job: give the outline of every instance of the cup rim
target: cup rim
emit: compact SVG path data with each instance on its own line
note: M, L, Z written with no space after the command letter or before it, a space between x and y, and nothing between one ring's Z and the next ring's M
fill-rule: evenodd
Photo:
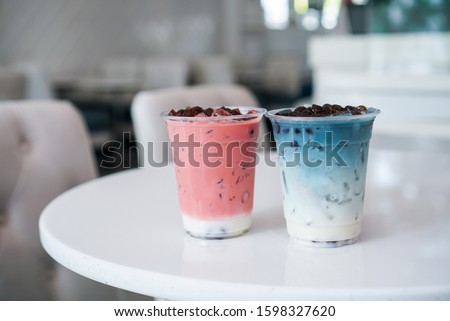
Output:
M372 119L379 115L381 112L380 110L375 108L369 107L372 112L364 114L358 115L346 115L336 116L304 117L277 115L275 114L281 111L289 110L293 110L298 107L290 107L288 108L283 108L271 110L266 112L265 116L270 119L287 121L294 122L302 121L303 122L326 122L335 121L339 122L359 120Z
M198 122L211 122L222 121L220 122L231 120L237 120L257 117L261 117L267 113L267 109L259 107L239 106L220 106L216 107L210 107L214 109L222 107L233 108L237 108L243 112L247 112L254 109L257 113L237 115L227 116L203 117L198 117L176 116L172 116L168 115L170 111L165 111L159 114L165 120L179 121Z

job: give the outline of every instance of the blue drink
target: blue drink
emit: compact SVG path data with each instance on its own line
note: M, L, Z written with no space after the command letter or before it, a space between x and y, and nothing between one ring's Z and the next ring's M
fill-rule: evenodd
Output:
M278 151L278 163L280 170L283 195L283 206L289 234L309 245L327 247L333 247L350 244L356 241L361 230L368 152L374 119L379 114L379 110L369 108L366 113L359 115L347 115L312 117L298 117L279 115L275 114L289 109L268 111L267 117L271 120Z

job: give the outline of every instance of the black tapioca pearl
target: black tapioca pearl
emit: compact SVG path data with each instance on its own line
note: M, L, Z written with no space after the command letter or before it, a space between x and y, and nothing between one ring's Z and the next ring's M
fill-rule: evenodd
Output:
M246 203L248 201L249 197L249 193L250 192L246 191L242 194L241 201L241 203Z
M283 170L282 173L283 182L285 189L286 193L288 193L287 183L286 180L285 173Z
M348 198L343 200L339 202L338 201L338 205L346 204L351 202L352 200L352 198Z
M355 181L359 181L360 178L358 174L356 168L354 171L355 179Z
M360 152L361 162L364 163L365 159L364 147L364 143L361 143L360 148Z
M327 115L330 114L332 114L332 105L330 104L324 104L323 107L323 113Z
M220 184L224 182L224 178L222 178L216 183L219 184Z
M253 165L252 162L243 162L245 161L241 162L241 166L243 170L245 170Z
M212 108L208 108L204 110L204 113L209 117L212 115L213 111L213 109Z
M252 129L251 128L249 132L250 136L253 136L254 132L255 132L253 128Z
M295 111L295 112L300 113L307 109L307 108L303 106L300 106L296 108Z
M213 132L213 129L211 129L207 131L206 134L209 134Z
M288 134L290 130L289 128L283 128L283 133Z
M325 197L326 201L332 203L337 203L339 202L339 198L334 194L327 194Z
M235 174L235 171L232 171L232 176L236 175Z
M320 130L320 128L318 127L316 127L316 130Z
M325 147L324 149L324 145L323 147L322 145L317 148L319 151L324 151Z
M222 199L222 195L223 194L219 193L219 198Z
M280 129L281 131L280 125L277 123L275 123L274 126L275 132L278 134L280 134Z
M346 194L350 191L350 187L348 183L346 182L344 182L343 185L344 193Z
M295 128L294 131L295 134L300 134L301 132L302 131L298 128Z
M237 180L236 180L235 184L238 184L241 180L241 176L238 176Z
M306 128L305 131L306 133L312 135L313 134L313 130L310 128Z
M299 147L299 143L295 140L291 143L291 147L295 147L293 148Z

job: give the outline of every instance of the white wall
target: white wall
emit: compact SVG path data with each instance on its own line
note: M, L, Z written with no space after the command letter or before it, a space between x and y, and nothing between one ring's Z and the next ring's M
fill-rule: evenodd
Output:
M343 10L338 27L331 31L308 32L292 26L286 31L269 31L264 28L261 8L258 0L0 0L0 64L11 64L18 62L37 63L51 75L67 77L74 76L88 76L95 73L103 59L110 57L132 56L143 57L160 54L188 56L211 54L226 54L234 58L244 57L259 61L269 54L292 54L299 57L303 69L306 69L307 42L310 36L322 33L329 34L347 34L346 10Z
M93 73L104 58L130 55L142 57L154 54L192 56L198 54L214 54L221 50L221 33L222 2L217 0L40 0L0 0L0 64L11 64L22 61L38 63L51 74L68 76L73 75L88 75Z

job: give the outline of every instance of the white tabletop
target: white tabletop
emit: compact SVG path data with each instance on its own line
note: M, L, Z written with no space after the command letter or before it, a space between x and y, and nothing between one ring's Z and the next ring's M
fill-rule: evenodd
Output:
M206 241L192 238L184 234L179 213L174 172L172 167L131 170L88 182L60 196L47 207L41 216L40 229L42 244L49 254L62 265L86 277L117 287L147 295L176 300L187 299L220 300L279 300L402 299L450 299L450 155L371 150L363 231L359 243L335 249L309 248L298 244L287 236L283 215L278 170L260 163L257 168L254 214L252 228L246 235L232 239Z

